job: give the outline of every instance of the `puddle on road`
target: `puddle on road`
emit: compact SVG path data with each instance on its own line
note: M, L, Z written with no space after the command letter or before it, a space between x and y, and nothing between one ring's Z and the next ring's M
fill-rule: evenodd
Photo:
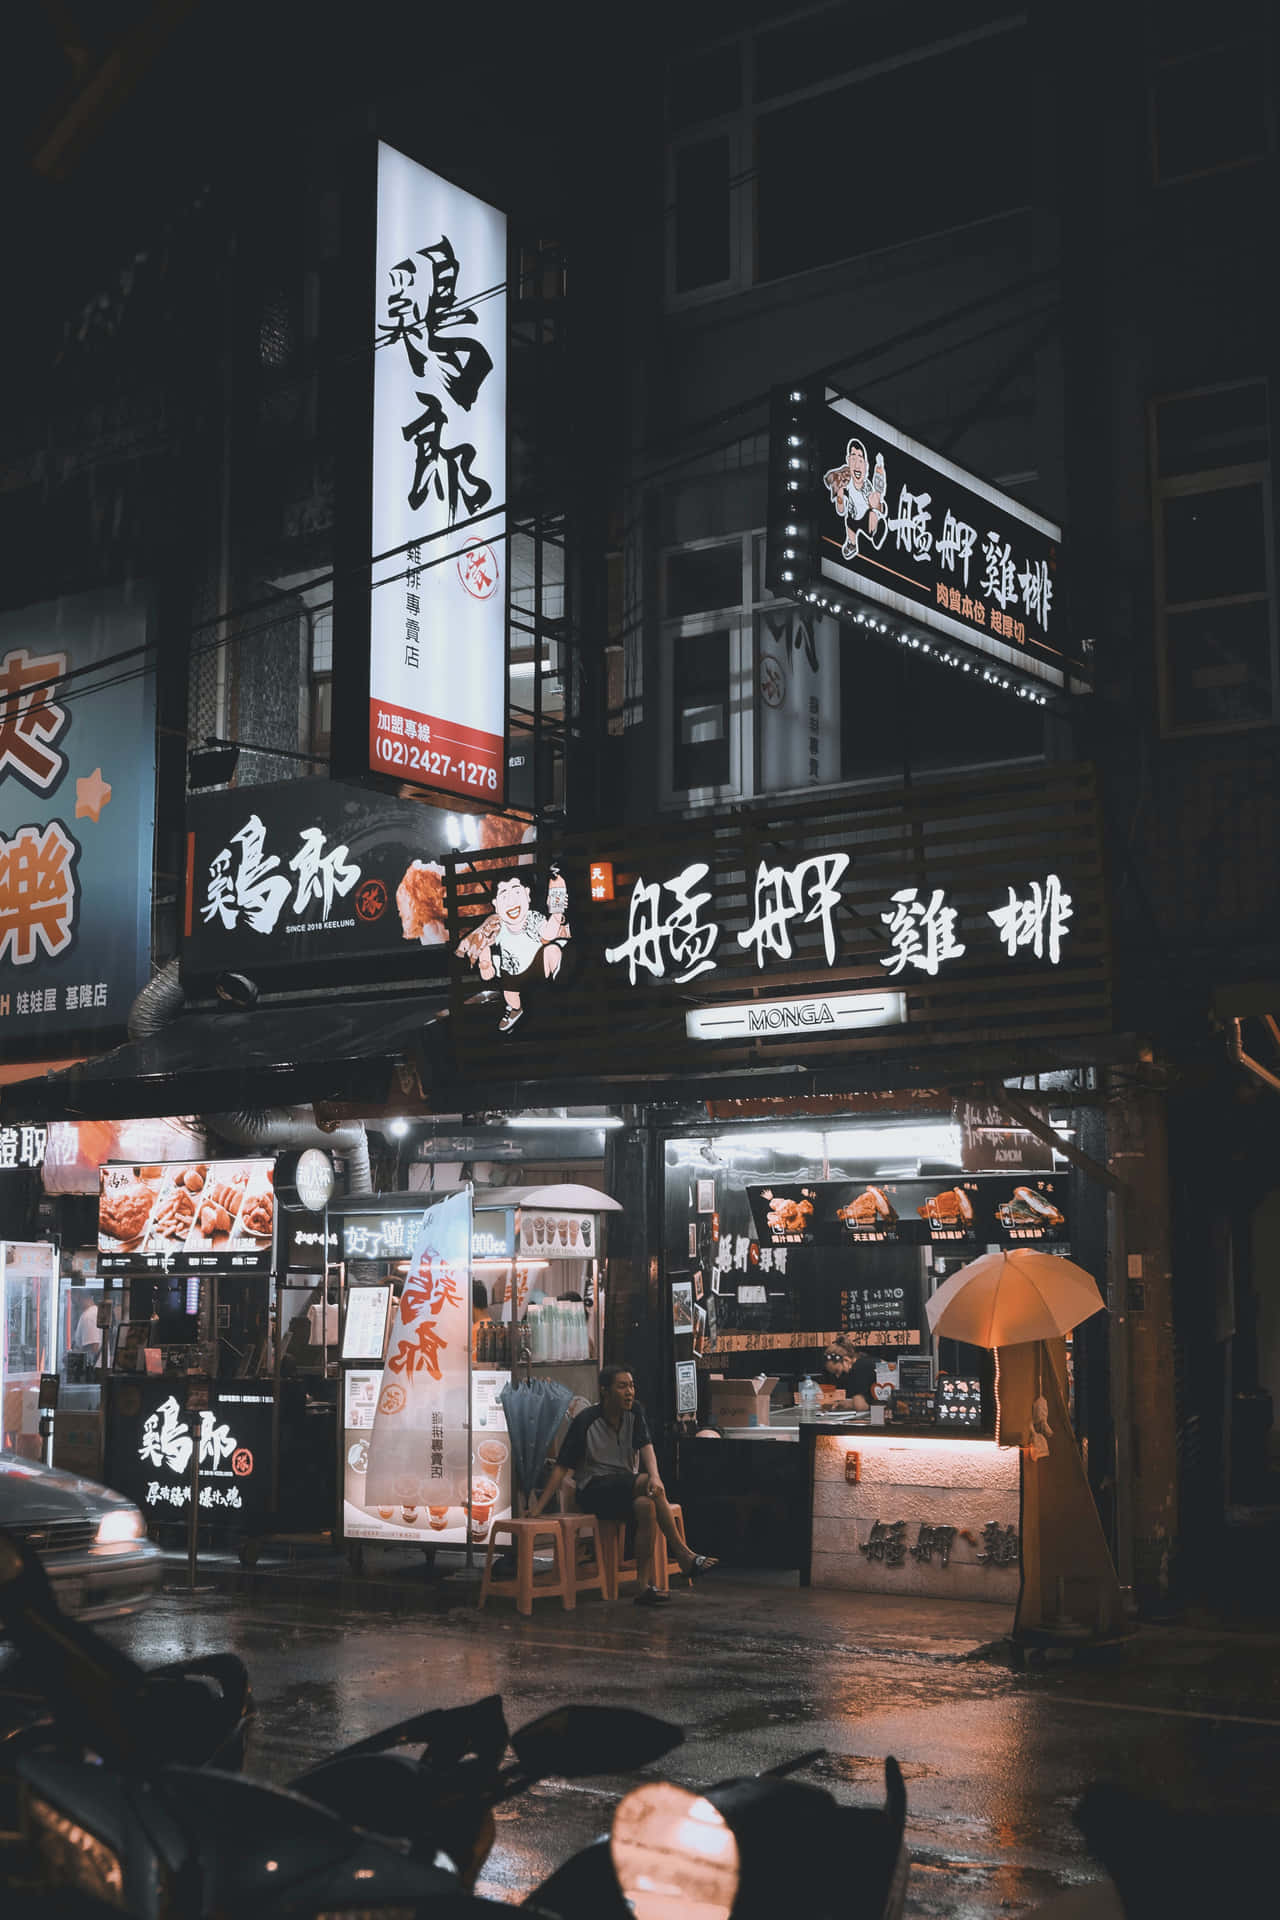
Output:
M827 1754L807 1767L804 1772L822 1779L861 1784L868 1780L883 1784L885 1763L884 1756ZM907 1761L899 1763L904 1780L908 1782L937 1776L940 1770L925 1763Z
M811 1699L774 1699L770 1701L745 1704L699 1724L696 1731L700 1740L712 1735L742 1734L780 1725L796 1724L814 1719L814 1705Z

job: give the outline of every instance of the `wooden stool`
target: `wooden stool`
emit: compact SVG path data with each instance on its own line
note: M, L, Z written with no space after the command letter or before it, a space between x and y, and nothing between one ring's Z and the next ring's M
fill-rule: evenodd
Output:
M532 1614L534 1598L549 1595L559 1596L565 1609L573 1610L577 1601L575 1583L566 1566L566 1537L559 1515L536 1519L501 1518L492 1522L478 1605L483 1608L490 1593L515 1597L518 1611L525 1616ZM514 1577L496 1576L492 1570L499 1536L507 1537L517 1553L517 1569ZM553 1564L548 1574L535 1575L534 1562L535 1544L540 1541L550 1542Z
M569 1510L557 1516L564 1535L564 1555L567 1581L572 1585L574 1595L595 1589L608 1598L605 1560L599 1525L595 1515ZM583 1540L591 1546L591 1560L584 1565L579 1563L578 1546Z

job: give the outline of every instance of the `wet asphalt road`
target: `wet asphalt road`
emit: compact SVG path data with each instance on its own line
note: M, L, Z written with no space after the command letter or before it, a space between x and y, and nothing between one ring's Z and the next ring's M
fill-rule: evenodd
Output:
M707 1585L658 1614L640 1614L626 1602L520 1619L506 1608L478 1613L472 1604L432 1616L341 1611L219 1593L165 1595L149 1614L111 1630L114 1639L147 1663L229 1647L248 1663L260 1712L249 1767L274 1782L419 1706L455 1704L499 1690L513 1726L566 1699L635 1704L683 1724L687 1737L662 1770L689 1786L755 1770L817 1745L829 1755L798 1777L826 1785L843 1803L869 1805L881 1800L884 1755L898 1756L909 1790L910 1914L964 1917L1015 1913L1098 1875L1069 1819L1078 1793L1091 1778L1119 1779L1180 1806L1265 1812L1280 1806L1280 1636L1148 1628L1111 1664L1014 1673L1007 1665L858 1645L857 1621L829 1597L794 1593L765 1612L731 1584ZM605 1828L624 1779L547 1784L506 1810L480 1891L517 1901L566 1856Z

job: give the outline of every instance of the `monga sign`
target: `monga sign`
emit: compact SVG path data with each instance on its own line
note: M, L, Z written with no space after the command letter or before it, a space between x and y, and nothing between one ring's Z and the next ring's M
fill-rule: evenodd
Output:
M794 1031L812 1038L823 1029L844 1031L902 1025L907 1021L906 996L902 992L880 993L875 992L713 1006L689 1011L686 1015L686 1033L690 1039L710 1040L779 1035Z

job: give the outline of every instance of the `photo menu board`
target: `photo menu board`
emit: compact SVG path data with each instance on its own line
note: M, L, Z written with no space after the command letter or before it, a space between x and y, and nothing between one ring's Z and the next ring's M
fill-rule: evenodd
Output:
M105 1166L100 1169L98 1251L101 1274L191 1273L268 1274L271 1270L275 1221L274 1160L244 1159Z
M746 1188L759 1246L773 1248L793 1246L847 1248L860 1245L943 1246L960 1252L989 1246L1058 1245L1068 1240L1067 1175L965 1175L949 1183L946 1175L890 1181L827 1181L804 1184L771 1182Z

